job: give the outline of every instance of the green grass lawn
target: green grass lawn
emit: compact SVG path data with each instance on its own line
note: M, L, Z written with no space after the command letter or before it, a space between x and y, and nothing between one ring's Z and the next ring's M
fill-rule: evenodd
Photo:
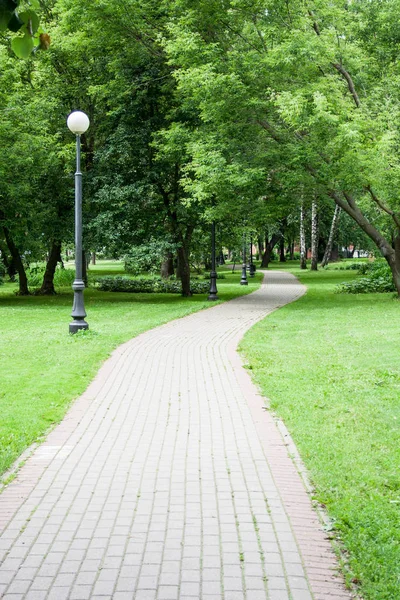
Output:
M306 296L274 313L258 324L246 335L241 345L241 351L263 393L271 399L271 407L285 422L292 435L309 470L318 500L326 506L336 532L348 554L347 581L358 583L364 600L398 600L400 595L400 302L390 294L338 295L332 293L336 284L353 279L357 275L352 271L337 271L303 272L289 264L283 267L290 270L308 287ZM279 263L272 263L272 268L283 268Z
M83 392L103 362L114 348L145 330L212 305L204 294L186 298L173 294L137 294L100 292L92 288L85 290L85 304L90 330L70 337L68 330L72 305L72 290L63 288L57 296L49 297L32 296L22 297L14 295L15 283L0 286L0 474L4 472L30 444L39 439L51 426L62 418L71 401ZM220 299L224 301L255 290L259 287L261 275L250 281L248 287L240 286L240 273L237 272L217 281ZM121 264L107 262L90 268L99 275L121 272Z

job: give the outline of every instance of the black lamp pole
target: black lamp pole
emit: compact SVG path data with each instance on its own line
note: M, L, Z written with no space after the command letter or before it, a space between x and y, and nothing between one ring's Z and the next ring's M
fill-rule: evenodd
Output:
M255 273L255 266L253 262L253 252L252 254L253 243L252 236L250 236L250 266L249 271L250 277L254 277Z
M243 285L248 285L246 269L246 235L244 232L243 237L243 258L242 271L240 284Z
M216 262L215 239L215 223L213 220L211 231L211 261L210 286L208 300L213 301L219 299L217 295L217 288L216 281L217 277L216 268Z
M82 264L83 260L82 245L82 184L81 161L81 148L80 144L81 134L85 132L89 125L89 118L83 113L77 110L69 116L67 121L69 129L76 134L76 162L75 185L75 279L72 285L74 293L73 309L71 315L73 320L69 325L69 332L73 334L82 329L86 330L90 327L85 320L86 314L83 294L85 286L82 276L83 274Z

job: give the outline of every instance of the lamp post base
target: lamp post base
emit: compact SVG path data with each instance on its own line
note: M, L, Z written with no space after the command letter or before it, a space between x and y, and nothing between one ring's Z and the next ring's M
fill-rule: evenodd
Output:
M74 334L78 332L80 330L86 330L90 329L88 323L84 320L75 320L69 324L69 332L70 334Z
M208 299L210 301L214 301L219 300L219 299L217 295L217 287L216 283L217 275L216 271L212 271L210 274L210 287Z
M246 273L246 266L247 265L243 264L242 269L242 273L241 278L240 285L248 285L248 283Z

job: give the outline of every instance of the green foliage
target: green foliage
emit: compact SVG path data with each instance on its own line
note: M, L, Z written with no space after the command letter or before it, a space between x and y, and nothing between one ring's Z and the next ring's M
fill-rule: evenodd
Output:
M336 293L345 294L381 293L394 292L395 288L391 271L387 264L381 261L377 261L374 263L361 263L358 270L364 275L352 281L340 284L336 289Z
M4 31L8 30L14 33L20 33L23 35L18 35L12 38L11 43L11 48L17 57L27 59L35 48L47 49L50 42L50 37L39 28L40 18L36 11L41 8L39 0L30 0L26 4L26 10L18 10L20 0L0 0L0 31Z
M31 288L38 288L42 284L44 272L45 272L45 267L42 265L36 265L26 269L26 273L28 281L28 286Z
M356 262L350 262L348 263L329 264L325 267L325 270L331 270L342 271L353 270L361 272L359 273L364 273L366 267L364 266L369 264L368 263Z
M72 269L64 269L57 267L55 271L54 278L54 285L56 288L65 287L70 287L74 281L75 275L75 271ZM26 270L28 280L28 284L30 288L39 288L42 283L45 270L45 265L39 265L37 266L33 266Z
M160 271L161 263L166 253L171 252L176 249L174 245L164 241L151 240L149 243L131 248L129 252L125 257L124 261L125 271L130 274L135 275L142 273L156 273Z
M64 269L58 266L54 275L54 283L55 287L70 287L75 279L75 271L71 269Z
M224 273L220 272L216 272L216 278L219 280L226 279L226 275ZM204 274L203 278L209 281L210 279L210 274L208 273L206 274Z
M169 293L178 294L182 293L182 287L180 281L172 281L159 278L148 279L142 278L134 279L119 277L108 277L98 278L96 282L98 289L102 291L140 293ZM203 294L209 291L209 283L191 280L191 290L193 294Z

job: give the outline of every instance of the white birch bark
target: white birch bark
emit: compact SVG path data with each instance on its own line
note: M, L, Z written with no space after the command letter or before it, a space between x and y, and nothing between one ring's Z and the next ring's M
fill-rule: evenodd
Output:
M334 240L338 225L341 212L340 206L336 205L332 221L331 226L328 242L325 251L323 259L321 263L321 268L327 265L330 259L331 254Z
M311 228L311 270L316 271L318 270L318 243L319 239L318 222L318 208L317 199L313 197L312 205Z
M305 215L304 202L303 199L301 203L300 214L300 269L307 269L306 260L306 248L305 225Z

